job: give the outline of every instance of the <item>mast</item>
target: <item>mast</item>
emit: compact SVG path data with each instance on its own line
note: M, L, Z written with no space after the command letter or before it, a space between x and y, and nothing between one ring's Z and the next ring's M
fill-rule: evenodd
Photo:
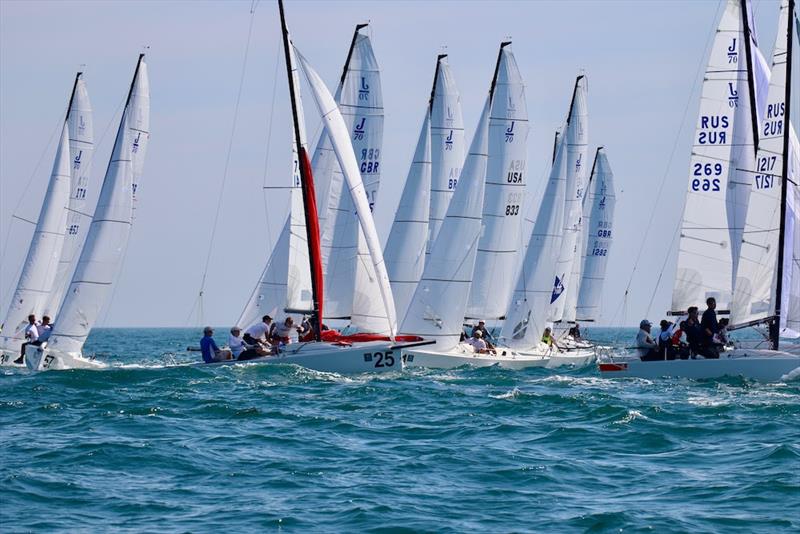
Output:
M579 75L576 79L571 100L570 107L568 111L566 124L569 125L576 98L578 86L580 82L586 75Z
M785 108L783 128L783 157L781 173L781 187L780 220L778 243L778 251L775 302L775 316L769 327L769 337L774 350L778 350L781 316L782 293L784 261L785 226L790 138L791 123L790 119L792 62L793 44L793 18L795 6L795 0L789 0L787 23L786 73L785 84Z
M754 80L754 73L752 63L752 51L751 36L752 30L750 26L749 11L747 5L747 0L741 0L742 4L742 11L746 57L747 80L748 84L749 102L751 113L751 125L753 130L754 150L757 153L759 143L758 109L757 109Z
M435 94L435 90L439 75L440 69L440 64L441 60L449 56L446 54L439 54L437 57L435 71L429 102L429 109L432 113Z
M357 40L359 32L362 28L369 26L367 23L362 23L356 25L351 43L343 69L342 74L340 78L340 87L344 85L350 62ZM283 13L282 1L280 2L281 8L281 13ZM285 30L285 23L283 26ZM283 24L283 17L282 22Z
M552 155L551 164L554 163L556 158L559 141L561 134L558 130L557 130L554 135L553 151Z
M490 88L489 97L490 102L493 100L494 92L496 84L499 71L499 67L502 57L503 49L507 46L511 45L511 41L505 41L501 42L498 54L496 65L493 76Z
M65 119L66 122L69 119L72 106L77 88L78 83L83 73L82 71L78 71L76 75L71 94L68 104Z
M283 0L278 0L285 57L296 145L298 154L298 165L300 174L306 224L306 230L310 264L312 292L312 325L314 329L314 336L317 341L321 340L323 279L319 230L319 223L317 217L316 202L310 163L300 132L296 90L292 70L293 64L290 49L290 44L284 11ZM353 44L355 43L355 34Z
M604 147L600 145L596 150L595 156L591 170L589 176L585 191L588 192L590 188L595 175L595 172L600 152ZM583 206L585 206L587 195L586 193L582 199Z

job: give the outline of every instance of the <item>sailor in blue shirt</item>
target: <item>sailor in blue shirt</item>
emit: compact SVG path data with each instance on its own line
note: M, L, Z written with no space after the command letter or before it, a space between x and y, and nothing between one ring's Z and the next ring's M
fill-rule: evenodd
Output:
M232 359L232 355L230 349L219 349L213 338L213 330L210 326L206 326L203 331L204 335L200 342L202 356L205 363L212 363Z

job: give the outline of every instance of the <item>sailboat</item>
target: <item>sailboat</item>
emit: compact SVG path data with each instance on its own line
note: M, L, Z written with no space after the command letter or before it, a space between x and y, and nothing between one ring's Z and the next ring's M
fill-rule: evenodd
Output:
M83 217L93 145L92 114L83 73L79 71L75 78L48 187L24 265L0 332L2 345L0 352L0 365L11 364L20 354L28 315L35 314L39 319L44 315L54 316L61 299L76 248L80 248L80 239L85 235Z
M400 351L405 345L395 343L395 330L391 330L385 340L358 342L335 334L330 342L323 340L324 278L316 193L311 163L308 154L304 116L299 84L299 68L304 72L323 122L325 133L345 181L343 185L351 196L356 214L369 254L370 265L375 273L381 300L389 325L396 324L393 299L380 245L358 163L350 138L350 131L333 97L317 73L299 52L291 41L286 23L283 2L279 0L280 17L292 112L295 162L303 209L302 226L305 230L306 256L295 255L295 261L305 256L305 265L293 263L293 268L308 269L310 286L310 307L305 310L299 310L309 315L314 332L314 341L296 343L283 346L276 355L257 358L246 362L228 361L200 365L228 365L240 363L295 364L318 371L343 373L382 372L401 369ZM282 289L275 295L291 302L292 296ZM286 224L292 225L291 219L296 215L293 209ZM290 240L294 232L288 232Z
M739 344L721 353L719 359L681 360L642 362L637 357L609 358L599 363L600 372L605 376L715 378L725 376L740 376L760 380L773 381L800 374L800 356L779 350L780 332L796 335L800 313L796 260L800 245L795 229L800 218L797 180L799 176L797 144L790 121L791 71L794 36L795 0L784 0L781 4L778 33L773 54L772 71L765 109L759 105L754 82L752 29L746 2L729 1L720 23L703 89L703 96L691 164L687 204L685 208L677 277L673 294L673 310L683 310L685 306L702 304L707 296L717 298L723 313L731 313L732 330L760 324L768 328L769 348L752 348ZM743 195L735 190L744 176L748 188L746 214L741 217ZM744 41L746 70L738 63ZM726 182L739 179L738 183L729 188ZM705 265L698 263L701 254L705 255Z
M105 365L82 355L83 346L111 292L112 286L121 268L132 224L135 186L140 182L149 138L149 79L143 53L138 59L110 159L90 226L69 286L60 307L50 340L38 347L29 345L26 350L25 361L27 368L35 371L76 368L99 368Z
M509 165L509 161L498 155L497 148L504 144L525 143L525 134L515 138L516 131L527 132L527 126L511 126L517 121L516 109L508 109L509 95L513 95L510 101L516 104L522 86L517 83L518 73L508 41L501 44L490 89L456 187L434 245L430 250L421 279L416 287L408 310L401 324L400 332L419 335L437 342L433 349L414 347L403 350L404 367L451 368L466 365L479 367L497 365L516 369L547 364L548 359L543 357L523 357L506 348L498 347L495 354L475 352L471 346L460 342L465 315L484 223L484 190L489 181L488 167L492 151L495 150L495 172L499 165ZM514 174L510 174L512 182L522 180L522 176Z

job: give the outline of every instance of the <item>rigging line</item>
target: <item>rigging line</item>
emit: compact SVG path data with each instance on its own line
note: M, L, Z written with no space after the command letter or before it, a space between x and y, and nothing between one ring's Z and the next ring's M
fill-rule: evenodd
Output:
M213 251L213 247L217 231L218 223L221 210L225 187L229 175L228 173L238 118L242 91L244 83L254 21L255 7L257 2L254 2L251 7L248 31L237 93L234 110L234 115L224 167L222 181L218 198L210 240L204 266L200 287L198 293L202 305L202 296L205 286L209 266Z
M665 269L676 239L680 233L680 227L676 227L676 229L674 233L666 254L663 262L655 285L649 301L645 316L649 316L651 311L652 306L654 299L659 287L662 280Z
M661 195L667 182L673 159L677 150L681 136L685 126L689 110L694 94L697 89L701 71L703 70L703 66L707 61L707 56L709 52L709 46L713 37L716 35L716 27L712 25L712 28L707 37L704 49L705 53L700 57L696 71L693 84L688 96L678 133L676 136L658 192L654 198L653 207L650 211L650 216L644 234L645 236L649 234L657 210L655 209L661 199ZM629 292L639 264L644 248L647 243L647 239L642 239L624 294L626 299ZM723 2L719 0L714 19L715 21L719 19L719 12ZM623 304L623 299L614 315L614 320ZM686 199L684 194L684 205Z
M268 166L270 158L271 144L275 106L278 77L278 72L280 64L281 42L282 38L279 34L279 44L276 48L275 66L274 70L271 106L268 122L267 132L266 149L262 182L264 189L262 195L264 202L264 211L266 223L267 237L270 248L274 246L269 215L269 204L266 192L267 186L267 182Z

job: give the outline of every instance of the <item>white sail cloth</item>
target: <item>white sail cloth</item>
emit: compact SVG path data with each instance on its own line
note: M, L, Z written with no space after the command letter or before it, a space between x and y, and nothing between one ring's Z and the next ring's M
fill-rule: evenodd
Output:
M149 85L144 57L140 56L128 101L119 126L112 153L89 230L74 273L60 310L50 341L50 346L58 351L79 354L106 301L123 260L132 224L134 172L135 168L141 177L144 153L149 134Z
M788 2L783 0L779 20L779 30L774 49L772 69L766 107L760 129L759 148L753 169L752 190L744 229L730 321L737 324L765 319L775 315L778 252L782 191L781 185L784 160L784 139L786 124L786 64L789 15ZM786 321L791 317L793 281L791 275L796 268L791 261L796 254L794 246L797 206L795 199L796 188L791 181L787 184L784 261L784 278L782 286L788 313L781 313L781 328L793 332L799 331L796 323L800 317L797 313L793 316L795 324L790 326ZM789 157L789 180L796 175L797 159ZM790 151L796 144L796 136L791 135Z
M349 136L347 126L332 96L318 75L299 52L300 64L307 77L325 127L330 138L340 166L343 172L350 195L353 200L359 223L368 249L376 284L380 292L383 310L369 317L374 324L381 324L375 332L386 332L393 337L396 332L395 307L381 248L354 151Z
M747 169L751 168L753 147L746 49L744 42L743 16L739 2L729 1L719 24L703 82L700 108L690 164L687 197L683 215L676 278L673 289L671 309L676 312L704 304L707 297L716 297L718 309L729 309L733 288L734 255L738 259L739 243L732 243L745 224L741 214L744 199L741 193L752 181Z
M397 317L404 317L413 295L424 269L428 236L430 195L431 189L431 141L430 110L427 108L414 155L384 252L384 256L397 312Z
M565 139L567 146L567 180L565 218L561 251L555 274L560 278L554 287L551 317L552 321L565 321L574 322L576 318L576 308L580 287L584 245L584 235L582 221L586 178L588 166L588 119L587 96L588 87L586 77L582 75L576 79L573 96L567 120Z
M567 164L567 148L564 135L557 140L555 157L546 188L536 218L534 226L516 282L514 292L506 314L504 335L509 346L518 349L529 349L538 346L545 327L549 324L552 301L554 275L563 239L563 222L566 216Z
M526 144L529 128L525 88L514 56L508 45L503 45L500 52L490 111L486 183L483 214L484 230L479 241L474 276L466 312L467 318L498 319L502 317L510 298L516 271L522 219L524 215L525 180L527 159Z
M93 115L85 82L82 73L78 73L73 91L67 120L69 127L69 146L71 165L71 187L64 242L60 257L56 276L48 302L42 312L53 316L58 309L70 281L75 259L83 244L91 219L87 212L86 198L90 191L89 183L94 149L93 136Z
M19 351L24 339L23 329L27 323L27 315L36 314L39 319L47 305L59 265L59 260L63 247L71 182L69 140L69 127L66 121L63 127L46 193L23 267L3 324L3 348L10 351Z
M613 175L605 150L601 147L597 151L586 199L587 215L584 226L587 236L586 247L583 254L582 278L576 309L576 321L595 321L599 318L603 285L606 277L607 264L613 240L613 225L615 205L615 195Z
M473 278L478 242L481 235L485 180L488 157L489 116L491 100L487 98L461 174L460 182L450 202L435 244L427 258L422 278L418 284L400 330L403 333L418 335L435 340L437 351L447 351L459 343L469 290Z
M326 282L325 287L326 316L333 318L350 318L351 324L363 332L388 333L385 317L381 311L380 289L376 275L372 268L368 247L355 213L355 202L342 183L341 165L329 161L324 168L332 169L329 190L328 207L322 232L322 251ZM371 210L377 198L381 168L383 128L383 103L379 69L368 35L357 31L340 90L339 107L349 133ZM332 149L329 133L323 133L321 137L327 144L322 149Z
M427 255L437 237L448 206L457 185L463 164L466 146L460 94L446 56L439 56L438 60L431 105L431 189L429 219L429 233Z

